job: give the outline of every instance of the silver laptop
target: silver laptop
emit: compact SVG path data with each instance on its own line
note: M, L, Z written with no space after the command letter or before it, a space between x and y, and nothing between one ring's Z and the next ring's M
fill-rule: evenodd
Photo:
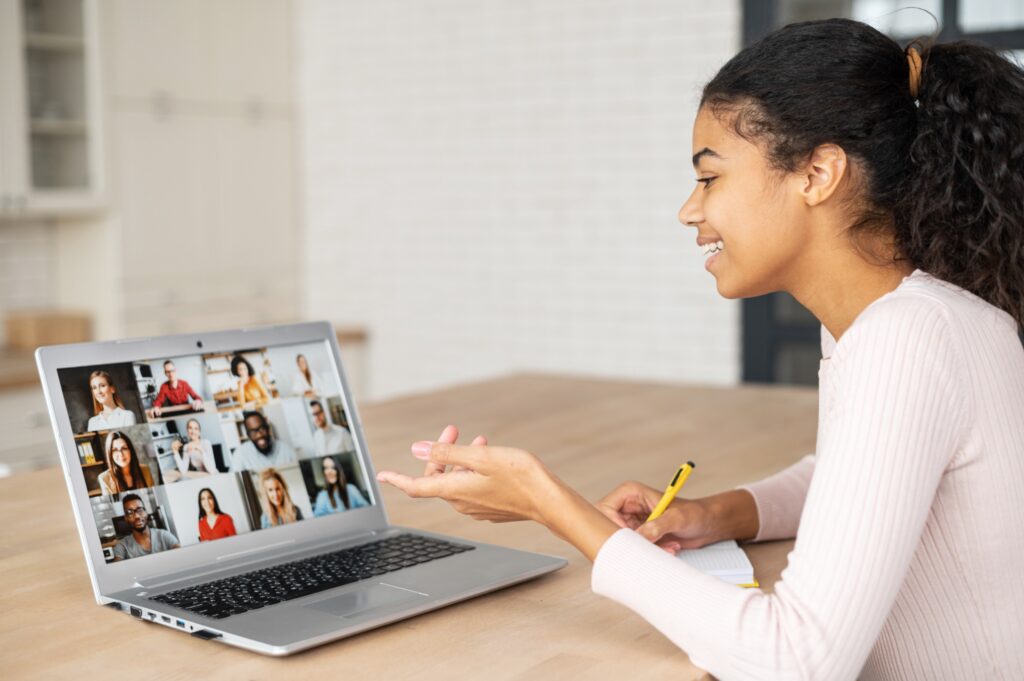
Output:
M277 327L41 348L35 353L97 602L117 611L205 639L271 655L285 655L543 575L567 565L562 558L508 549L389 524L358 415L346 382L334 333L328 323L307 323Z

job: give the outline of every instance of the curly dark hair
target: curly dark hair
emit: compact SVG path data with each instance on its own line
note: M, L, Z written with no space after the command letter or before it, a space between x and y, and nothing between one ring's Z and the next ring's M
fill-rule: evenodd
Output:
M992 49L967 42L933 44L917 41L910 46L920 51L923 65L916 101L910 90L907 52L899 44L868 25L844 18L789 24L735 55L704 88L701 101L717 115L729 113L738 135L764 143L770 162L781 171L794 171L820 144L837 143L856 164L863 195L849 235L865 231L893 233L898 259L969 291L1009 313L1021 325L1024 319L1024 70Z
M247 367L250 378L255 376L255 370L250 362L240 354L237 354L232 357L230 365L230 373L238 378L239 375L238 370L238 366L243 364Z

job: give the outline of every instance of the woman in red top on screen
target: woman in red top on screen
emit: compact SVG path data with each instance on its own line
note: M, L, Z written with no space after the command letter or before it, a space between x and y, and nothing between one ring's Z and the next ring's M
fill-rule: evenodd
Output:
M198 528L200 541L208 541L236 535L236 530L231 516L221 511L219 504L213 491L208 488L202 488L198 495L198 503L199 511Z

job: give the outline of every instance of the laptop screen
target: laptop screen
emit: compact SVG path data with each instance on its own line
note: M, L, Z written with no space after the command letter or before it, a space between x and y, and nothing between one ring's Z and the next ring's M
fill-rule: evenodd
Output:
M373 504L365 470L357 453L337 376L325 342L152 358L140 361L58 369L58 376L74 434L81 474L84 478L99 539L107 562L122 561L211 541L230 541L234 537Z

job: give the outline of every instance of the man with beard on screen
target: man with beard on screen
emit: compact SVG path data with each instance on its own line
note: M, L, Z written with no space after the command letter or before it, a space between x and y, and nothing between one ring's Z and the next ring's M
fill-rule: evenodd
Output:
M261 470L268 467L277 468L296 461L296 455L291 446L283 441L274 439L271 433L270 425L263 413L256 411L247 411L243 413L244 426L249 440L238 447L232 455L232 460L229 472L233 473L245 470Z

